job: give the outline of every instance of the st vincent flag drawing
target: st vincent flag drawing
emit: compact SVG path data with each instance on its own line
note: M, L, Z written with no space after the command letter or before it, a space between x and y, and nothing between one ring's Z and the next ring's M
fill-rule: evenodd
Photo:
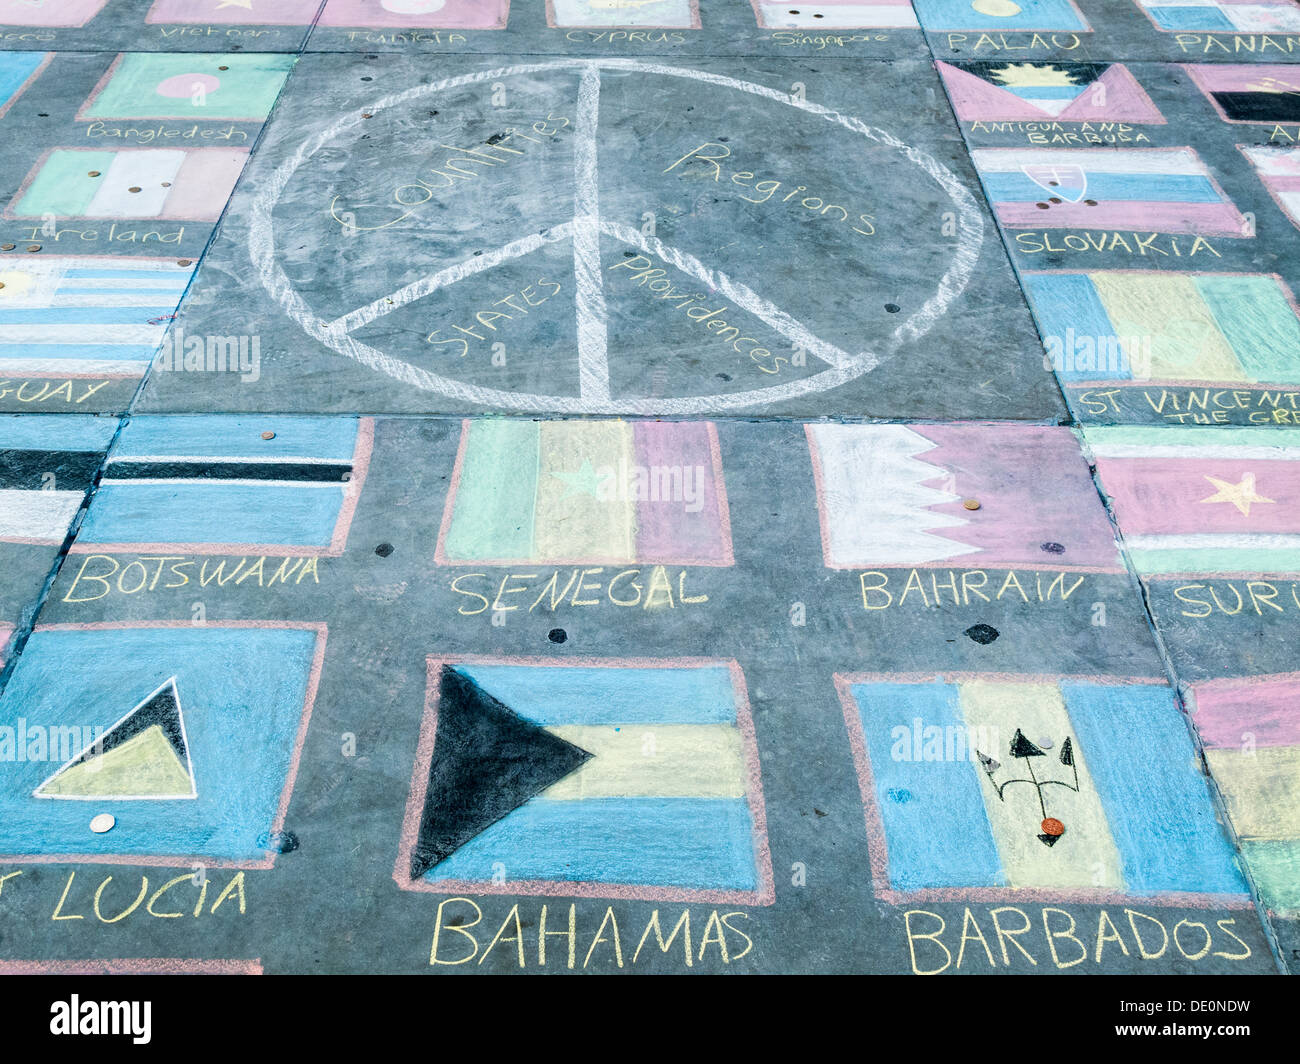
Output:
M1092 895L1239 897L1249 892L1221 828L1182 715L1165 683L1085 678L1007 678L964 674L930 677L837 676L871 834L885 844L873 852L873 876L897 892L1032 888L1083 898Z
M1209 680L1193 686L1194 721L1204 745L1207 762L1224 798L1228 813L1239 839L1242 853L1266 907L1276 913L1300 914L1300 673Z
M1101 121L1163 124L1164 118L1125 65L1117 64L986 61L956 63L936 62L958 118L964 121L1042 121L1045 117L1065 121Z
M1300 147L1245 146L1240 149L1255 170L1261 181L1281 210L1286 214L1293 224L1300 228Z
M84 26L104 9L109 0L0 0L0 25L59 28L70 28Z
M1067 428L973 423L954 425L861 425L811 424L807 428L821 514L824 559L829 568L942 565L1013 568L1019 566L1115 570L1120 565L1113 534L1078 444ZM962 505L965 498L979 499L980 509L972 511ZM1046 481L1054 485L1052 492L1041 490Z
M1183 68L1215 106L1222 118L1228 122L1278 124L1300 122L1300 72L1287 65L1245 64L1184 64Z
M1215 182L1195 151L1189 148L1155 149L1043 149L987 148L971 152L1000 223L1012 228L1109 228L1225 236L1245 236L1246 221Z
M263 55L128 53L119 56L78 114L78 120L169 119L223 120L257 122L266 120L294 63L293 55Z
M0 416L0 541L61 545L93 482L118 425L114 419L71 415L31 415Z
M628 562L718 566L733 564L730 524L715 427L701 422L539 421L466 420L435 556L440 563L613 563Z
M771 0L754 0L760 25L767 28L835 29L878 28L919 29L919 25L910 0L819 0L812 3L771 2Z
M156 0L145 19L147 23L267 25L311 25L320 7L320 0Z
M60 218L145 219L216 221L224 208L249 156L247 149L203 148L195 149L142 149L106 150L54 149L33 170L10 209L10 217L39 218L50 214Z
M1300 31L1300 10L1292 0L1136 0L1159 29L1166 31L1265 33L1292 33Z
M329 27L397 28L500 29L505 28L509 7L509 0L328 0L317 25Z
M1138 571L1145 574L1256 573L1300 573L1300 430L1281 428L1250 428L1161 426L1157 427L1101 427L1084 433L1095 458L1101 486L1110 498L1124 544Z
M1163 270L1025 273L1021 278L1050 354L1058 355L1052 344L1059 344L1058 376L1067 381L1140 379L1153 381L1194 382L1300 383L1300 321L1291 291L1277 275L1175 272ZM1086 360L1080 357L1083 343L1090 344L1094 357Z
M36 78L48 63L52 56L48 53L24 52L0 52L0 118L4 115L10 107Z
M734 662L697 659L568 664L525 659L468 662L433 658L428 663L429 695L394 878L406 889L679 899L726 900L749 904L771 904L772 883L756 748L743 681Z

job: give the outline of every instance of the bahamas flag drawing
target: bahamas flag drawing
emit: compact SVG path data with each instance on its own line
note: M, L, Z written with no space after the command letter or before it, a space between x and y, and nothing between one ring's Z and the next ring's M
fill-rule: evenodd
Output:
M730 524L715 427L710 423L529 421L466 420L435 556L438 563L640 563L724 566L733 564Z
M1285 428L1161 427L1102 427L1085 431L1103 489L1110 498L1125 546L1137 570L1145 575L1219 573L1300 573L1300 431Z
M942 77L958 118L964 121L1042 121L1045 117L1065 121L1113 121L1161 125L1166 121L1127 68L1121 64L1097 64L989 61L950 63L940 61L935 64Z
M1219 823L1183 717L1164 681L1053 677L1013 678L955 674L943 676L840 676L836 678L859 773L877 893L893 902L916 896L1005 899L1007 890L1029 888L1079 900L1131 895L1180 903L1195 897L1243 900L1248 890Z
M0 117L2 117L45 68L53 56L49 53L19 52L0 53Z

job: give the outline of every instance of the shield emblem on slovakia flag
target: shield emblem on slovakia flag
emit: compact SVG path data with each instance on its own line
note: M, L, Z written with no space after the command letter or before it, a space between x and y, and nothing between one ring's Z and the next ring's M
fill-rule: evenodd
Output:
M1023 167L1023 172L1035 183L1053 195L1070 202L1079 202L1084 196L1087 186L1087 176L1082 167L1074 165L1031 164Z

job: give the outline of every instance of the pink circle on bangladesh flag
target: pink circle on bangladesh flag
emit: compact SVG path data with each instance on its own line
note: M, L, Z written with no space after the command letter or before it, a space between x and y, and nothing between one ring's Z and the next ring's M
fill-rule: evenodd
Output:
M207 74L191 73L169 77L158 84L156 91L161 96L172 98L182 98L191 96L200 89L206 93L212 93L220 87L220 81L217 77Z

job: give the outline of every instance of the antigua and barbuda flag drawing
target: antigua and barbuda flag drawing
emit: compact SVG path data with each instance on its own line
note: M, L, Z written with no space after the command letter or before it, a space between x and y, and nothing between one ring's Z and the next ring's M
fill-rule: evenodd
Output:
M435 555L440 564L640 563L722 566L734 564L729 514L715 426L705 422L535 421L466 419Z
M915 426L812 424L806 427L818 497L825 565L839 569L885 566L948 566L1004 568L1036 566L1083 571L1119 571L1120 563L1112 531L1077 442L1067 428L969 423ZM964 506L967 499L980 502L977 511ZM1055 485L1051 493L1040 490L1045 481Z
M43 72L53 57L52 53L22 52L0 52L0 117L3 117L26 90Z
M1089 677L956 674L853 674L835 676L864 801L873 879L877 895L893 903L920 898L1000 901L1028 888L1037 900L1106 901L1130 896L1172 904L1250 905L1248 889L1220 824L1185 721L1165 680Z
M149 258L42 256L5 259L0 268L0 376L140 378L156 356L196 268L194 264L179 265L179 260Z
M932 31L966 30L981 31L1089 31L1090 27L1072 0L914 0L915 10L924 29Z
M548 21L551 27L593 28L602 27L682 28L700 28L699 0L546 0Z
M265 54L245 55L186 53L127 53L118 56L76 116L79 121L139 119L262 122L268 117L295 61L294 56Z
M1048 119L1064 121L1162 124L1166 121L1129 70L1122 64L985 61L954 63L936 62L958 119L965 121L1041 121Z
M1042 149L990 148L974 150L971 154L1000 223L1011 228L1096 228L1244 237L1250 228L1191 147L1147 149Z
M0 783L0 853L6 861L61 862L76 861L183 866L195 861L214 866L267 868L284 848L280 841L319 677L326 635L324 626L289 622L210 622L197 627L186 621L37 626L29 638L0 701L0 758L6 770ZM116 819L111 832L97 835L87 825L103 812Z
M57 28L72 28L85 26L107 6L108 0L0 0L0 25Z
M1026 272L1020 277L1058 376L1064 381L1120 381L1300 384L1300 318L1292 292L1278 275L1140 270L1078 272Z
M1291 0L1135 0L1159 30L1169 32L1292 33L1300 31L1300 8Z
M220 25L225 24L248 25L311 25L320 7L320 0L155 0L146 18L147 23L197 24Z
M32 415L0 416L0 542L61 546L93 483L118 425L116 419L74 415Z
M1241 146L1240 149L1277 205L1294 225L1300 228L1300 147Z
M1212 103L1222 119L1227 122L1279 124L1300 122L1300 74L1292 66L1255 64L1184 64L1183 68Z
M1085 431L1086 440L1095 458L1100 484L1109 498L1126 549L1136 569L1145 575L1222 573L1300 573L1300 431L1283 428L1252 428L1160 426L1156 427L1101 427Z
M58 219L147 219L216 222L225 206L249 156L247 148L143 149L60 149L48 151L28 176L5 214L9 218Z
M506 28L510 0L328 0L317 24L326 27L462 29L492 30Z
M762 905L773 902L773 883L757 750L743 676L736 662L705 659L613 660L432 658L428 662L428 697L394 877L404 890L604 897Z
M808 3L774 2L770 0L752 0L760 27L775 29L842 29L875 28L919 29L919 24L910 0L819 0Z
M159 551L280 556L337 556L342 553L368 470L373 438L371 419L189 415L176 417L146 416L134 418L125 426L106 463L99 486L72 548L74 552Z

